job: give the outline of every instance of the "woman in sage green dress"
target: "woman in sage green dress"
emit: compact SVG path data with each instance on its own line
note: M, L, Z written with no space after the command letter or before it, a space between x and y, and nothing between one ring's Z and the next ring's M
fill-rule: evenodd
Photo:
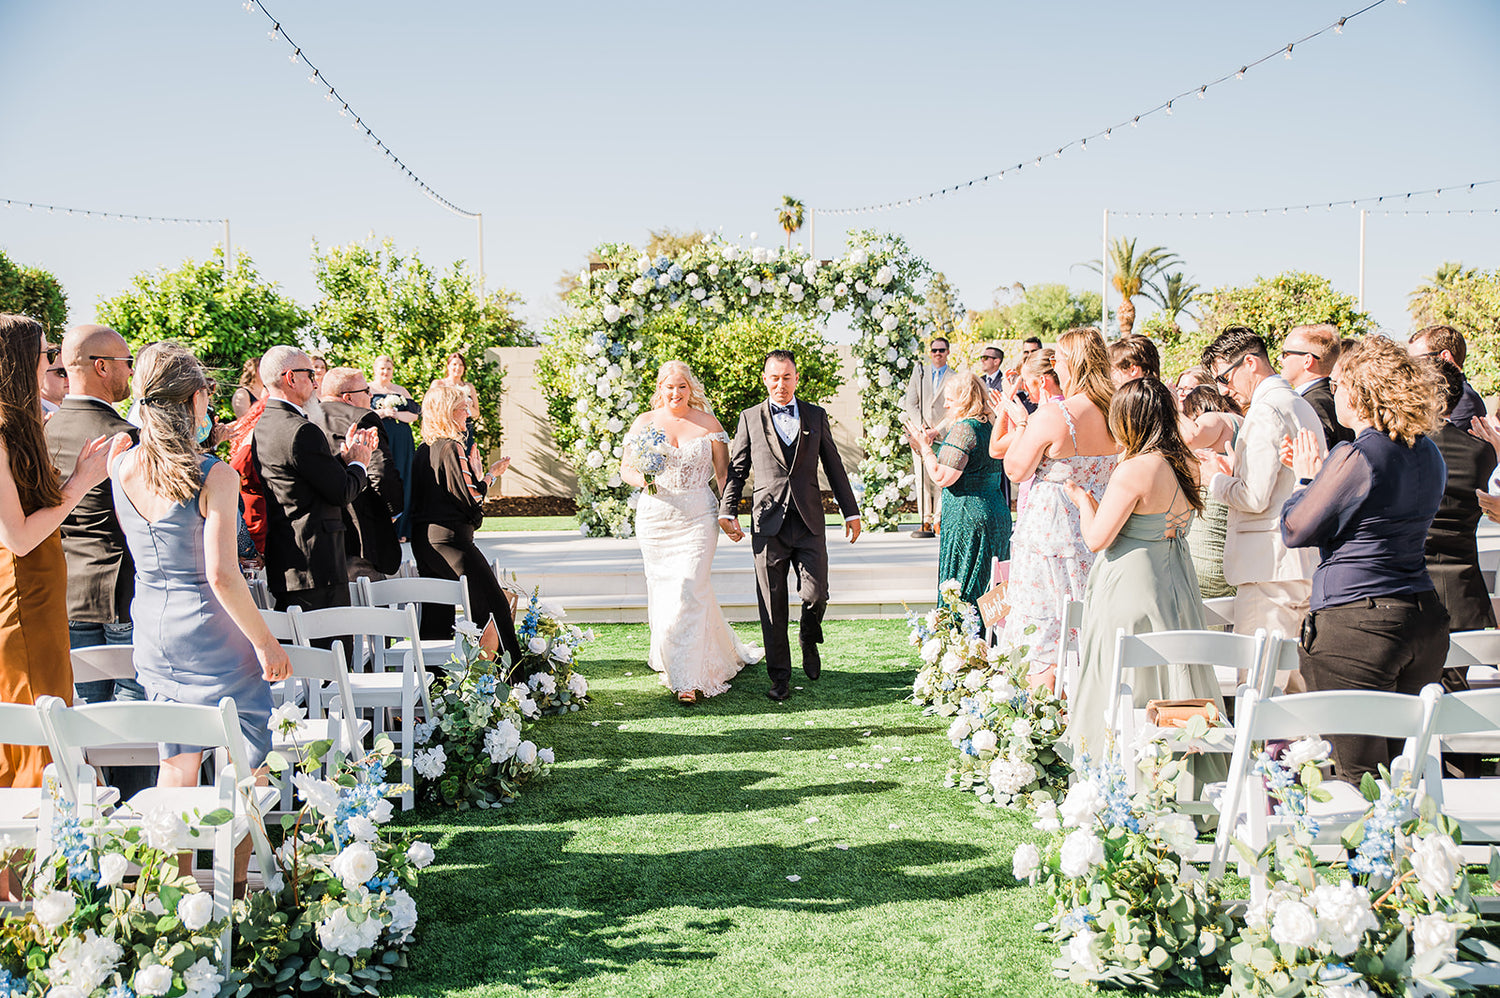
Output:
M1195 460L1182 438L1172 390L1149 376L1126 383L1115 394L1109 412L1110 431L1122 448L1122 457L1100 501L1073 482L1065 486L1069 497L1078 506L1083 538L1091 549L1100 552L1089 577L1084 598L1081 669L1064 739L1076 766L1084 753L1096 762L1113 749L1127 762L1133 758L1133 747L1112 745L1105 718L1117 629L1133 634L1203 628L1202 597L1185 535L1195 512L1201 510ZM1128 678L1138 708L1151 699L1208 698L1223 708L1213 667L1205 664L1177 664L1133 670ZM1225 757L1204 755L1194 760L1193 775L1199 783L1224 778Z
M907 426L908 440L921 456L931 479L942 488L938 577L939 584L952 578L959 583L961 599L974 604L991 586L992 562L1010 558L1011 515L1004 488L1005 475L1002 462L989 454L992 423L985 405L986 394L980 380L971 373L958 373L946 379L945 399L948 414L935 445L917 427Z
M1236 402L1210 385L1200 385L1186 392L1181 401L1181 428L1188 447L1194 450L1205 449L1219 454L1231 449L1243 418ZM1236 595L1236 587L1225 582L1223 574L1223 557L1228 514L1228 505L1209 497L1206 484L1200 491L1203 505L1189 532L1188 541L1199 583L1200 593L1205 600Z

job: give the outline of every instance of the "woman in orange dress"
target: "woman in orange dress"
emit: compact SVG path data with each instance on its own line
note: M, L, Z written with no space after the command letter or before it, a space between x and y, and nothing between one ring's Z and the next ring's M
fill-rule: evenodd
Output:
M0 702L29 704L48 693L71 703L73 687L67 627L66 568L59 530L62 520L87 493L106 478L110 446L121 452L130 444L126 434L99 438L84 446L72 475L63 483L50 461L43 431L37 370L43 343L43 326L31 318L0 313ZM46 748L0 745L0 787L39 787L50 757Z

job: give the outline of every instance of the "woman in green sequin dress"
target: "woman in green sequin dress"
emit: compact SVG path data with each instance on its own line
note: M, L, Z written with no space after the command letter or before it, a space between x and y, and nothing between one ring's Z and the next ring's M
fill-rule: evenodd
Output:
M948 377L945 393L948 415L935 443L926 439L919 428L907 426L908 440L921 456L930 476L942 489L938 581L958 580L962 600L973 603L991 587L993 559L1004 561L1010 558L1011 513L1004 489L1005 476L1002 462L989 456L989 445L992 428L982 384L974 374L962 373Z

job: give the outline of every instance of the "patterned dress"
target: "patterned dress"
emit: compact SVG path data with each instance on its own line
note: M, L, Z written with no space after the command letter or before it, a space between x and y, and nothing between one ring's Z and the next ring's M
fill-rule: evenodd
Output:
M957 579L962 599L973 604L991 587L992 561L1009 559L1012 521L1004 489L1003 464L989 455L992 424L968 417L953 424L937 447L937 464L961 471L959 479L942 490L938 582Z
M1118 461L1115 453L1055 459L1044 455L1037 467L1027 499L1027 506L1011 539L1011 572L1007 595L1009 607L1001 646L1026 649L1024 657L1036 672L1056 663L1062 628L1059 614L1063 599L1082 600L1095 557L1082 538L1078 511L1061 484L1071 479L1099 500ZM1062 412L1076 451L1076 429L1065 405Z

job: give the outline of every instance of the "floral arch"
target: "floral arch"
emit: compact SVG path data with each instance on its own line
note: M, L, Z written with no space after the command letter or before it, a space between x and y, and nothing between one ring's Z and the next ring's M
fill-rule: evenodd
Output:
M618 468L624 434L653 392L655 375L638 334L650 314L680 309L689 325L711 326L736 314L797 314L823 324L835 312L848 310L859 336L853 347L862 415L864 460L851 474L867 529L893 530L913 483L910 451L901 443L901 402L914 359L933 326L926 318L925 286L934 273L925 261L911 253L902 237L865 230L851 233L848 253L840 259L821 263L796 250L739 247L712 236L674 258L650 258L627 244L605 244L596 251L605 266L584 272L568 298L570 313L553 323L540 366L555 437L577 471L579 516L583 531L591 536L631 536L636 491L619 480Z

